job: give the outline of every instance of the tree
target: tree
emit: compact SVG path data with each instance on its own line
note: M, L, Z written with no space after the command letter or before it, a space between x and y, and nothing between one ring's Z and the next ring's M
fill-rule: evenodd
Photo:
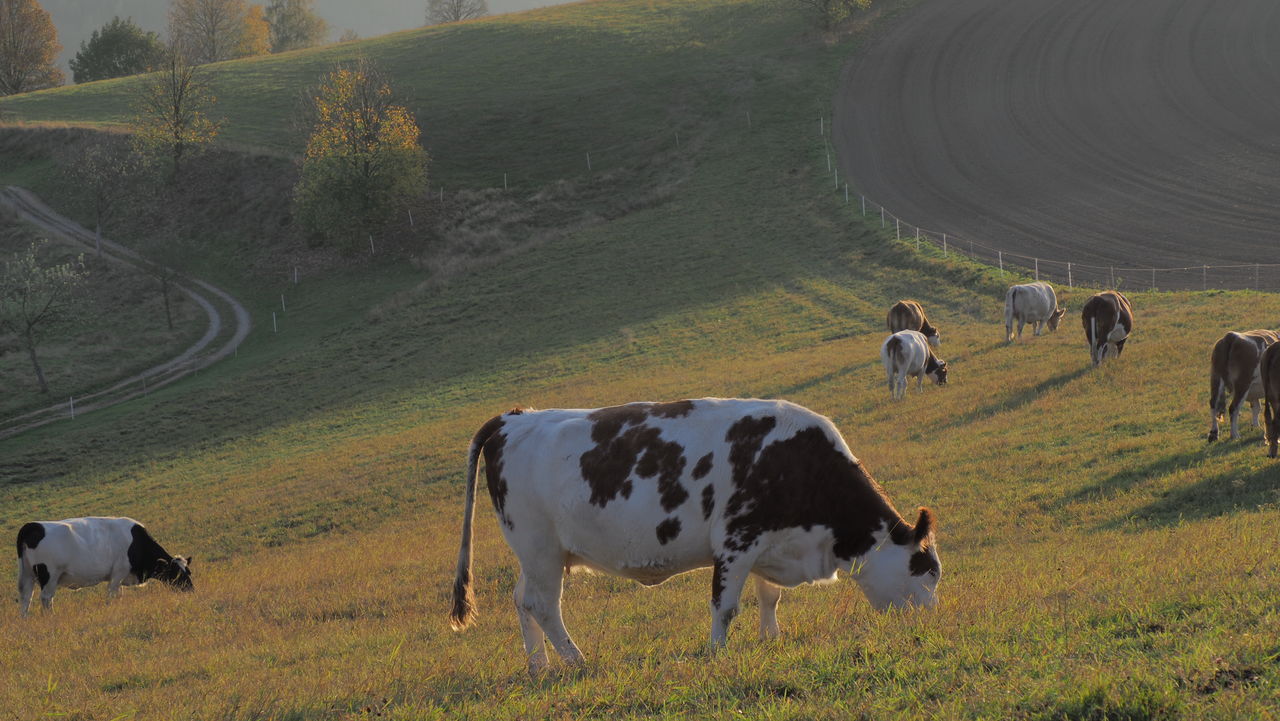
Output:
M428 25L442 24L477 18L487 15L489 11L486 0L428 0L426 10L426 21Z
M164 47L157 33L143 30L130 19L122 20L117 16L99 30L94 30L89 39L81 42L79 51L69 62L75 83L80 83L138 74L150 71L159 64L164 52Z
M312 10L313 0L270 0L265 12L270 29L270 44L272 54L315 46L323 42L328 32L328 24Z
M160 70L146 78L139 86L134 99L134 145L139 154L149 159L164 158L170 163L170 182L177 185L184 160L206 148L217 135L221 124L207 115L217 100L199 70L188 61L185 53L172 47L166 51Z
M49 14L34 0L0 0L0 96L15 94L63 84L65 76L55 64L56 55L62 50Z
M37 258L48 241L32 242L29 248L6 261L0 273L0 328L15 334L26 350L32 363L41 393L47 393L49 388L37 356L37 347L44 331L74 316L74 291L83 284L86 274L82 255L71 262L43 267Z
M427 156L419 144L420 131L410 111L393 102L390 84L370 62L362 59L353 65L339 66L324 77L320 85L311 94L312 109L311 132L304 157L301 176L295 190L295 210L305 228L320 235L355 242L359 236L355 233L383 223L397 206L425 192Z
M130 149L126 140L119 136L104 134L83 148L77 148L63 159L65 173L72 182L72 186L86 194L94 214L97 254L101 256L103 223L110 219L118 204L131 192L142 165L140 156Z
M243 0L173 0L169 13L169 28L170 42L187 52L190 63L201 64L266 53L268 49L268 34L267 25L260 6L250 6Z

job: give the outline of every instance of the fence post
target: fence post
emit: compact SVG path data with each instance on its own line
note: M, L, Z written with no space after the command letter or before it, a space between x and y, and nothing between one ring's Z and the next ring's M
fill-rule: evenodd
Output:
M1207 265L1202 266L1202 290L1207 290Z
M844 189L845 203L848 204L849 202L849 194L847 181L844 185Z
M866 201L865 196L860 195L861 203L861 214L864 218L866 214Z
M272 311L273 329L273 333L278 332L277 317L275 311Z
M1004 277L1004 272L1002 255L1002 251L998 251L998 259L1000 272L1002 277Z
M1151 272L1151 290L1155 291L1155 283L1156 269L1152 267Z
M1073 288L1072 270L1071 263L1068 261L1067 266L1068 282L1069 288Z
M73 420L75 417L75 411L74 398L73 396L69 398L70 406L70 416Z
M916 230L916 238L915 236L916 244L916 249L918 253L920 249L921 236L920 229L917 225Z
M1116 287L1114 273L1114 266L1110 266L1110 286L1113 290Z
M825 137L824 121L824 117L820 115L820 136Z
M896 240L901 240L900 225L900 219L895 218L895 228Z
M590 170L591 172L592 168L589 151L586 154L586 161L589 172Z
M1038 258L1034 258L1034 266L1035 280L1039 282L1038 262Z
M943 246L944 258L948 257L947 256L947 237L946 233L943 233Z
M882 230L886 226L885 215L885 211L883 205L880 208L880 214L882 226Z

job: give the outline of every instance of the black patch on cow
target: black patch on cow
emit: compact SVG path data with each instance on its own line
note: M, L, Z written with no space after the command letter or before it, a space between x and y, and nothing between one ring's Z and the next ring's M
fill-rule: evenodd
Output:
M487 421L476 434L475 438L482 446L485 462L486 482L490 497L500 521L510 529L515 527L505 512L505 503L509 485L503 475L503 454L507 436L501 431L505 423L500 415ZM521 411L517 409L510 412L517 414Z
M656 535L660 544L664 545L678 536L681 530L681 524L678 518L671 517L660 523L656 528Z
M706 476L712 469L713 453L708 453L696 463L692 473L693 480L700 480Z
M820 525L831 529L835 541L833 552L844 561L863 555L873 546L875 531L887 527L890 533L910 533L911 528L892 507L879 486L858 462L843 454L820 427L803 428L790 438L773 442L756 454L768 429L773 428L773 419L746 419L737 423L729 432L734 491L725 506L727 546L735 550L746 550L762 533L789 528L807 529Z
M662 440L660 429L644 425L654 408L661 406L660 417L675 417L688 411L685 404L693 405L688 401L665 404L632 404L596 410L587 416L593 423L591 437L596 447L580 455L580 470L591 490L590 502L603 508L620 494L626 500L633 490L633 482L630 477L633 471L641 478L657 477L662 508L669 512L681 505L690 495L680 482L686 463L683 445Z
M135 524L131 529L132 541L127 550L131 573L136 577L140 584L151 578L156 577L172 558L149 534L142 524Z
M709 520L711 516L714 506L714 485L706 485L702 492L701 504L704 520Z
M649 414L654 417L667 419L684 417L690 414L694 407L694 402L690 400L683 400L671 402L649 404Z
M42 524L34 522L30 522L21 527L17 535L17 542L16 540L18 558L21 559L24 547L31 549L35 549L44 537L46 532Z
M935 555L929 552L925 549L912 554L909 560L909 568L911 576L919 576L928 573L933 573L936 577L940 571L940 565Z
M39 564L35 564L32 568L37 581L41 588L44 588L50 582L50 575L46 564L41 563Z
M725 557L717 557L714 560L712 583L712 597L711 599L713 608L719 609L721 597L725 587L725 581L724 577L727 572L727 568L728 562L732 560L733 556Z

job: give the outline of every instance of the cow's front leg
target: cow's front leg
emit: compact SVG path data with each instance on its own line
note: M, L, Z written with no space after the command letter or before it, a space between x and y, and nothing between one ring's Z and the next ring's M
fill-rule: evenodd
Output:
M761 639L771 639L780 636L780 631L776 614L777 608L781 595L780 587L758 576L755 579L756 592L760 607L760 623L759 634Z
M747 577L750 571L751 562L740 554L726 554L715 558L712 583L712 599L711 603L712 623L710 646L714 650L724 646L727 640L728 627L737 614L740 597Z
M1025 324L1025 320L1019 317L1017 324L1017 336L1020 340Z
M1037 337L1041 336L1044 324L1044 320L1036 320L1033 325L1033 336Z

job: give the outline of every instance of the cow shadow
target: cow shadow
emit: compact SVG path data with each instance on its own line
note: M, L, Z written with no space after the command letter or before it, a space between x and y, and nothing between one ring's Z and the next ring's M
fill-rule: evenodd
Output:
M1032 402L1048 391L1061 387L1085 375L1091 370L1089 366L1085 366L1053 376L1031 386L1017 391L1010 395L999 398L988 404L976 407L969 411L954 417L941 428L949 429L963 427L972 423L989 418L997 414L1019 410Z
M1086 502L1126 491L1152 478L1167 475L1201 460L1218 457L1240 451L1239 443L1225 443L1205 444L1191 451L1163 457L1140 467L1122 470L1059 499L1055 506L1061 508L1080 502Z
M1134 519L1154 526L1175 526L1187 520L1201 520L1280 503L1280 465L1269 463L1259 469L1243 473L1226 471L1195 484L1169 492L1158 500L1110 522L1104 528L1128 528Z
M764 397L787 398L822 385L873 367L878 367L882 364L878 358L874 360L856 364L847 365L822 375L807 378L797 383L783 387L766 390Z

